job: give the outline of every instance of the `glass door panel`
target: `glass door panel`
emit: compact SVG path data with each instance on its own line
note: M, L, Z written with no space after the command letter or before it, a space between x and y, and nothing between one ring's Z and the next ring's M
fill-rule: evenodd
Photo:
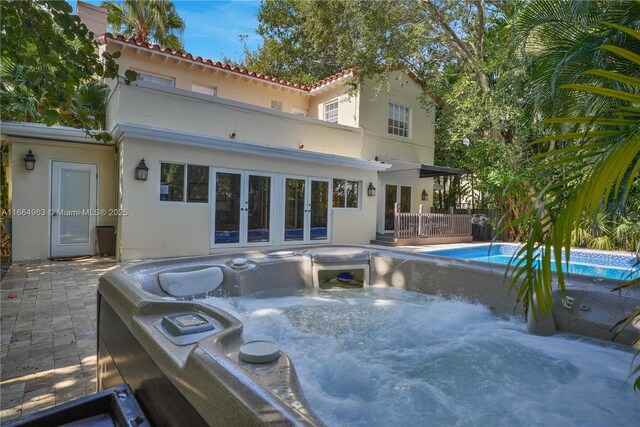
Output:
M403 212L411 212L411 187L401 186L400 191L400 211Z
M284 220L285 224L284 237L284 241L304 241L305 207L305 195L306 179L286 178L285 183L285 211Z
M397 185L385 185L385 230L394 230L394 219L395 215L394 210L394 206L397 201Z
M247 216L247 243L270 242L270 227L271 195L271 176L248 175Z
M215 216L215 228L214 243L217 244L240 243L240 222L241 190L242 174L236 173L216 172Z
M310 209L310 240L328 240L328 217L329 187L328 181L319 181L311 180Z
M73 170L62 170L60 177L60 199L59 208L63 210L67 210L71 212L87 212L86 214L72 215L61 215L59 221L59 244L77 244L90 242L90 217L87 211L91 208L90 203L90 195L91 175L89 171Z

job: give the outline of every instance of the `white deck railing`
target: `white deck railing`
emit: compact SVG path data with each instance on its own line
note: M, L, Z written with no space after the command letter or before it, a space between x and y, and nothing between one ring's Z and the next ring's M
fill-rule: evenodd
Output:
M394 230L394 237L403 239L410 238L446 237L463 236L472 236L472 219L473 215L459 214L443 214L423 213L421 205L418 213L406 212L400 212L399 204L395 203Z

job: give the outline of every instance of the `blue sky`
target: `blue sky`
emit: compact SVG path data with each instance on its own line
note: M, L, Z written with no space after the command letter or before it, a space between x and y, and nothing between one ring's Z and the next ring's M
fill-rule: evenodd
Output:
M242 55L243 46L238 38L241 34L248 35L247 44L253 51L261 44L261 38L255 32L258 25L257 14L260 2L244 0L238 1L188 0L174 0L177 12L185 20L186 28L183 38L186 51L192 54L215 60L219 60L226 56L232 59L239 59ZM66 0L73 5L75 11L76 0ZM85 1L98 6L100 1Z

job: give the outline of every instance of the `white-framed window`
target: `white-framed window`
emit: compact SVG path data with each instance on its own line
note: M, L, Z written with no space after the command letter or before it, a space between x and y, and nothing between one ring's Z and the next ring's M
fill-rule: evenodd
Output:
M175 78L163 77L143 72L137 72L137 79L140 80L145 81L164 86L173 87L175 86Z
M217 87L209 86L193 83L192 86L192 91L198 93L207 95L212 96L217 96Z
M277 110L278 111L282 111L283 105L282 101L274 100L272 100L271 103L271 109Z
M360 183L361 182L343 179L333 179L333 189L332 208L359 208L359 203Z
M323 105L323 116L324 120L333 123L338 123L338 108L339 102L337 99L332 101L328 102Z
M187 203L208 203L209 193L209 166L189 165L166 162L161 162L160 166L160 201L173 202L185 202L185 195Z
M411 109L408 107L389 101L388 124L388 133L394 135L405 137L409 137Z
M189 203L208 203L209 193L209 166L187 165L187 176L186 201Z
M292 107L292 114L302 116L307 116L308 113L306 109L299 107Z

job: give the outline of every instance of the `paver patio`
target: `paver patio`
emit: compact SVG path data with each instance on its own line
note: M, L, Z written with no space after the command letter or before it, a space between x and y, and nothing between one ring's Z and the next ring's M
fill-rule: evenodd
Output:
M99 276L119 265L114 258L95 258L60 263L46 260L13 263L0 285L1 366L0 381L0 420L4 421L54 406L96 392L96 293Z

